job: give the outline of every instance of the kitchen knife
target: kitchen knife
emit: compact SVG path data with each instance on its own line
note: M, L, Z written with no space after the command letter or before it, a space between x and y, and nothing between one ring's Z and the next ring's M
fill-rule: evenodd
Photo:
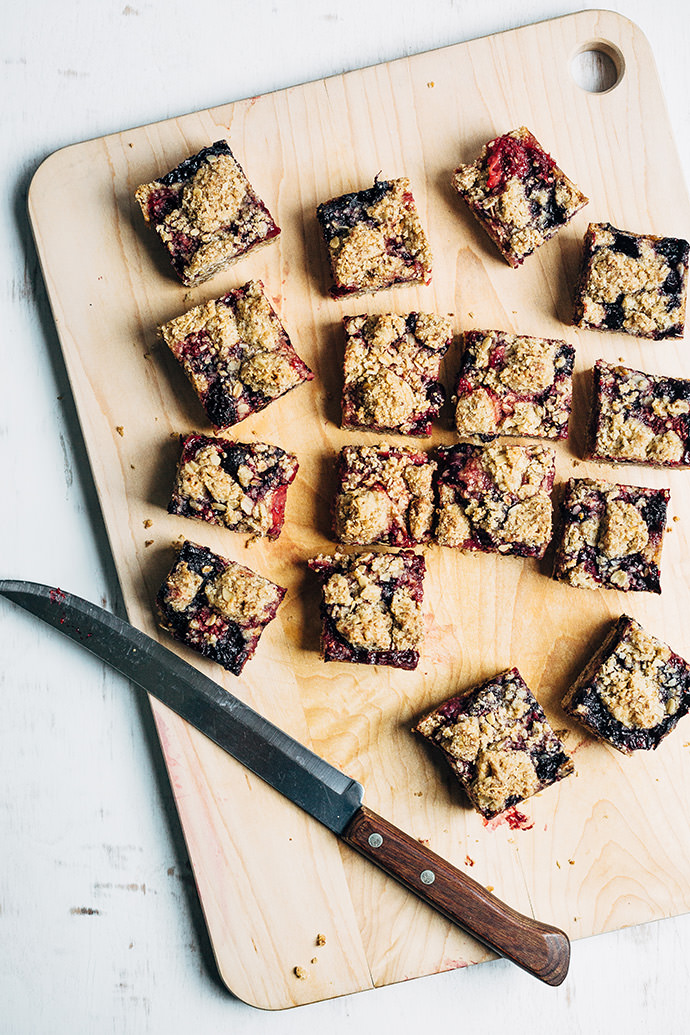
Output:
M164 646L100 607L56 588L29 582L0 580L0 593L77 642L165 704L269 784L330 829L343 840L488 947L551 986L562 983L569 967L570 945L566 933L518 913L438 855L363 805L363 787L310 751Z

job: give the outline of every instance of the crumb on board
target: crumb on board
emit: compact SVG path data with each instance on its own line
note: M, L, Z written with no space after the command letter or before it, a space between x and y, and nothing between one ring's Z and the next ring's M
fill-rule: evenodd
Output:
M417 840L420 844L427 846L429 846L430 842L429 838L426 838L418 837Z
M130 464L130 468L131 470L135 470L136 469L134 464Z
M486 889L489 892L493 892L494 890L494 886L492 885L488 885L487 884Z
M318 963L318 959L315 955L310 961L312 965L314 965Z
M573 865L575 864L575 860L573 859L568 859L568 861L569 865Z
M153 539L152 539L145 540L144 545L147 548L151 546L154 542L154 540Z
M151 527L153 523L151 519L148 518L143 520L143 525L146 529L147 528Z
M435 82L433 81L429 81L425 84L428 88L432 88L435 86Z
M465 860L465 865L472 867L475 865L475 861L468 855L466 855Z
M309 971L305 968L301 966L297 965L293 969L294 975L300 980L304 980L308 979L309 975Z
M316 935L315 944L318 946L324 946L326 943L326 938L324 934L320 933Z
M679 516L678 515L674 515L673 517L673 521L676 522L679 520Z
M124 426L118 425L115 429L118 434L122 437L124 436Z
M560 862L557 860L556 859L556 864L557 868L561 868Z

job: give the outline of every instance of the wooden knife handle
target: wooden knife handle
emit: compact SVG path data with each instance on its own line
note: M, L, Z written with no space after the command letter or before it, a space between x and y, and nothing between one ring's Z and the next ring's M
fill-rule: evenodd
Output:
M560 930L520 914L488 892L485 888L413 838L362 805L342 835L343 840L484 944L549 985L560 985L567 974L570 956L570 945L567 935Z

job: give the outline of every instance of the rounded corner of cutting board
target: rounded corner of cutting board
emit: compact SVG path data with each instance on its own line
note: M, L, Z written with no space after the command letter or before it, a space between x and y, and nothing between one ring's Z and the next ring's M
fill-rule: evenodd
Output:
M655 63L651 44L646 34L639 24L626 15L609 8L592 8L561 16L561 19L553 19L553 21L568 20L597 23L604 20L612 25L617 24L620 28L620 35L618 39L608 39L604 42L618 43L624 36L629 36L645 47L651 60ZM600 35L593 42L602 39Z
M53 152L42 160L31 178L27 194L27 206L31 218L38 205L39 198L45 195L48 184L54 182L57 174L61 174L61 168L70 153L77 150L81 153L84 143L77 143L67 145ZM47 177L48 183L44 183Z

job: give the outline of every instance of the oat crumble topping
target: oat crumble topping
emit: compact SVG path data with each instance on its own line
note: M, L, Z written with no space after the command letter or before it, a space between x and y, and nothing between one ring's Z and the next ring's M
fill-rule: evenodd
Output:
M340 543L365 545L377 543L395 546L410 546L427 541L430 537L433 518L433 476L437 465L426 454L407 447L394 447L383 443L378 446L346 446L341 450L338 465L339 486L334 505L334 534Z
M344 195L318 206L317 215L326 241L334 284L332 292L335 297L376 291L398 283L423 282L430 280L432 261L431 251L419 217L407 177L388 181L376 180L372 188Z
M474 163L460 166L454 173L452 184L497 246L508 263L514 267L519 266L529 254L555 234L588 200L566 176L526 127L521 127L489 142Z
M649 374L620 365L614 365L598 360L593 371L593 399L589 454L593 459L615 462L637 463L658 466L690 466L690 380Z
M563 707L596 736L625 753L638 749L655 748L688 710L690 683L690 666L663 642L645 631L637 621L623 614L616 622L603 644L590 660L563 700Z
M563 518L557 539L554 577L578 588L611 588L660 592L660 561L669 491L665 489L652 489L587 479L570 479L561 509Z
M432 420L438 413L446 395L438 379L441 360L452 340L452 326L448 318L410 312L407 316L392 315L344 317L344 324L347 338L344 362L343 427L426 436L430 434Z
M461 436L505 434L554 438L566 438L571 404L574 349L564 341L506 334L500 331L470 331L463 335L464 349L456 385L455 400L455 427Z
M416 668L423 634L421 607L423 595L424 558L409 551L397 553L320 556L309 562L310 568L319 574L322 586L322 644L325 660L354 661L369 664L384 664L405 668Z
M577 326L625 332L638 336L656 339L682 336L684 327L687 287L689 245L686 240L648 235L639 235L618 229L607 223L591 223L585 237L582 267L576 295L574 321Z
M154 225L170 255L174 268L186 286L193 286L203 282L235 261L252 247L267 241L280 232L261 199L257 196L226 141L219 141L182 162L178 167L159 179L139 187L135 193L146 222Z
M516 668L506 671L461 695L450 699L423 718L414 729L442 750L475 808L486 817L490 818L570 774L574 768L561 742L550 726L542 710Z
M552 535L552 508L550 495L555 471L555 459L553 451L542 445L521 446L493 443L484 447L467 444L438 448L438 489L439 495L436 540L440 545L470 550L492 551L523 556L543 557Z
M283 326L265 294L262 281L251 281L220 298L196 307L160 327L160 335L182 365L215 428L227 428L256 412L301 383L313 379L313 374L297 355Z

